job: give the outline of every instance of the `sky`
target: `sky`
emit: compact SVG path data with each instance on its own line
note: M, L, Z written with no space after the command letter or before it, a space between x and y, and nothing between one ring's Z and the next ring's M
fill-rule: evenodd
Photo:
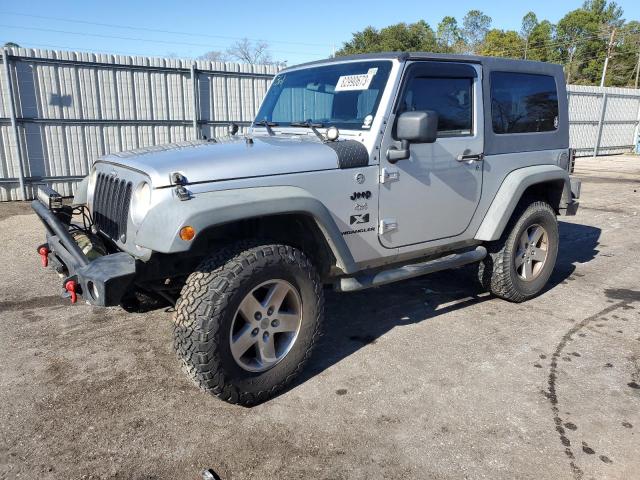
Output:
M284 61L291 65L326 57L350 38L352 33L371 25L377 28L400 22L410 23L423 19L435 28L444 15L455 16L459 22L468 10L478 9L493 18L492 27L519 30L522 16L532 8L540 20L545 19L555 23L567 12L581 6L582 0L559 1L541 0L535 2L490 0L482 2L463 0L438 2L401 0L291 1L287 0L203 1L177 0L173 1L75 0L0 0L0 45L11 40L25 47L165 57L196 58L209 50L224 50L240 38L267 41L274 59ZM619 0L618 4L624 9L624 17L628 20L640 20L640 2L636 0Z

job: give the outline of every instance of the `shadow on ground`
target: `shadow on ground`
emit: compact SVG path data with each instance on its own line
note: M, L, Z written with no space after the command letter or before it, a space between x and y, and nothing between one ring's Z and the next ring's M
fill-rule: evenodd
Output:
M428 321L437 316L487 300L492 297L485 293L476 279L476 266L440 272L415 279L354 293L342 294L327 290L324 335L313 356L294 386L299 385L367 345L374 343L382 336L397 326ZM560 236L560 246L556 267L545 291L571 280L577 264L589 262L599 254L597 249L601 230L590 226L563 222L559 222Z

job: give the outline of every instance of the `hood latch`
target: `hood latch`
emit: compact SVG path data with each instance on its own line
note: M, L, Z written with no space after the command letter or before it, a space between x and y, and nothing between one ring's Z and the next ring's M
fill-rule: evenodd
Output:
M184 186L188 184L188 182L185 176L178 172L171 173L171 179L172 183L176 186L175 192L180 201L184 201L188 200L193 197L190 191Z

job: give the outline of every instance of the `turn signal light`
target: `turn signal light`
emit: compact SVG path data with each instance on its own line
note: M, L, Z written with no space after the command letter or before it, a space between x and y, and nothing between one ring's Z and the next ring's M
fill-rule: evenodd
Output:
M185 241L189 241L193 239L194 238L196 233L194 228L190 226L185 226L180 229L179 235L181 239Z

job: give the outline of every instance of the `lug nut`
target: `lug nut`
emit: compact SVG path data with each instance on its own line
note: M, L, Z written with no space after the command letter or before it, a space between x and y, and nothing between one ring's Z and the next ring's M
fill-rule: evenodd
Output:
M280 320L275 319L273 321L272 319L271 326L275 328L276 327L278 327L280 322L278 321Z
M255 336L259 333L259 329L258 328L254 328L251 333L253 335L251 336Z
M267 342L269 338L269 334L268 332L264 332L263 335L263 341L266 342Z
M261 321L262 316L263 315L259 312L257 312L254 314L254 318L259 321L260 319Z
M267 312L267 316L268 314L269 316L273 314L274 310L274 308L272 307L270 307Z

